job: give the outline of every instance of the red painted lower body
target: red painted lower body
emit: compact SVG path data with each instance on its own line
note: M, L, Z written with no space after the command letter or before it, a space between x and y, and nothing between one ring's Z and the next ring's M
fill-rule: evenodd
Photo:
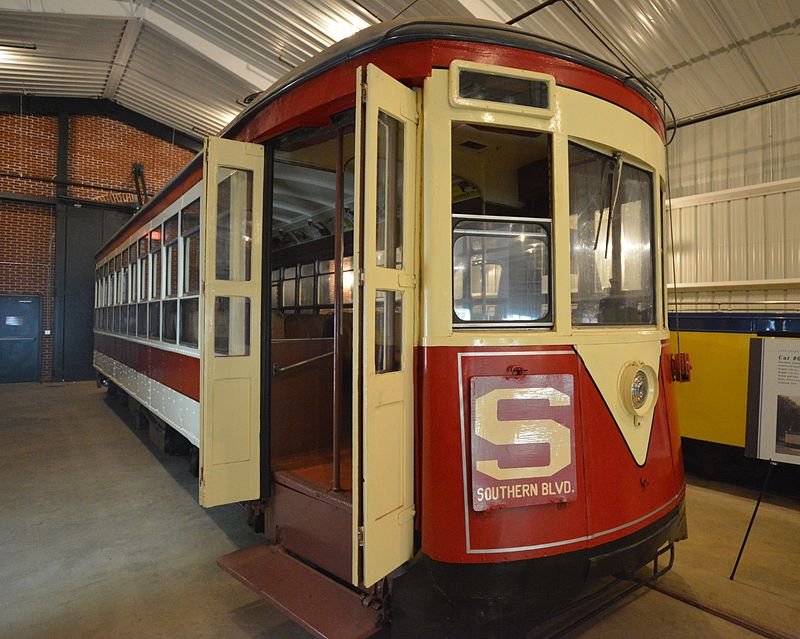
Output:
M429 347L419 350L422 389L419 406L421 416L419 470L422 552L434 561L471 564L507 562L540 558L584 551L623 539L666 517L682 504L685 484L667 351L662 349L659 389L646 462L638 467L608 407L582 361L571 346L552 347L479 348ZM574 493L567 499L556 496L548 503L478 510L473 507L472 418L469 382L475 377L507 378L515 368L533 376L572 377L572 416Z
M95 350L156 381L194 400L199 402L200 370L200 358L162 349L138 342L107 334L94 333Z

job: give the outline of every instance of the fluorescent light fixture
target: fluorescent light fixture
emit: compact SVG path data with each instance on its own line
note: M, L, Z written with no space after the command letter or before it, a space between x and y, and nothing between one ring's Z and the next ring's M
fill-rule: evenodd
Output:
M18 41L4 40L0 40L0 48L9 48L18 49L37 50L37 44Z

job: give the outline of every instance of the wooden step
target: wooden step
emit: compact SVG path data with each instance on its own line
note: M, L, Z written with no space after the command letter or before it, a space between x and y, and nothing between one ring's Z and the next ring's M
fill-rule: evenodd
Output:
M257 545L228 554L217 560L217 564L264 599L277 607L314 635L322 639L367 639L379 631L378 612L362 605L360 595L287 554L280 546Z

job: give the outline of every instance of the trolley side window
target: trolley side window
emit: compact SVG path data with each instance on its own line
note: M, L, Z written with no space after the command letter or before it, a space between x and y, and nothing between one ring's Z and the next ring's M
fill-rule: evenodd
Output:
M198 348L199 326L200 253L200 200L196 199L182 209L180 223L183 263L183 281L181 287L180 312L180 343L185 346Z
M156 340L160 339L161 333L161 310L160 301L162 290L161 284L162 280L161 271L161 240L162 236L161 227L157 227L150 232L149 236L151 253L150 256L151 274L150 281L150 299L155 301L149 302L149 325L148 334L149 338Z
M569 143L570 238L571 242L572 322L575 326L651 325L655 323L655 303L653 237L653 186L651 174L620 159L593 151L574 143Z
M551 138L547 132L507 129L454 122L452 132L453 325L457 328L504 326L552 327L551 270Z
M147 337L148 333L148 306L147 301L149 298L149 260L148 235L138 238L139 260L139 298L140 302L137 306L137 335L140 337Z
M162 334L162 341L176 343L178 330L177 325L178 303L176 299L178 292L178 213L167 219L163 226L164 263L165 275L164 280L165 286L164 295L166 299L162 304L163 317Z

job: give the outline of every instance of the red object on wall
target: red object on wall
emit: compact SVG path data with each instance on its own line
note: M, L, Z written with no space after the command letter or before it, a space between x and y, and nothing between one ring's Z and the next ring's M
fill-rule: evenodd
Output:
M678 382L687 382L691 380L691 370L692 368L689 355L690 354L682 352L680 353L674 353L670 355L671 371L672 380Z

